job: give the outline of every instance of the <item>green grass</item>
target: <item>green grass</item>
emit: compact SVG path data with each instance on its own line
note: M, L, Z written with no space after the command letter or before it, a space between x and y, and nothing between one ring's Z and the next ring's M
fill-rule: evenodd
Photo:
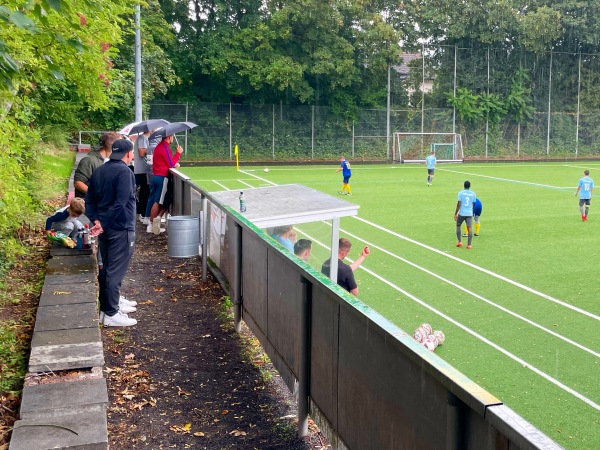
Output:
M600 184L600 162L563 163L439 164L432 187L427 187L424 165L353 165L352 196L342 198L360 205L358 218L342 218L340 234L354 242L349 258L357 258L362 245L370 245L372 253L356 274L361 300L410 333L423 321L446 333L446 343L436 349L436 353L568 449L600 449L600 283L596 283L600 245L600 206L594 197L588 222L582 223L574 190L586 167ZM200 186L210 191L247 189L272 184L300 183L338 197L342 179L335 166L296 166L270 167L268 174L256 167L243 167L241 173L230 167L200 167L183 169ZM456 247L454 215L458 192L467 178L483 204L480 236L474 238L472 251ZM327 249L318 243L329 243L330 225L323 223L298 225L297 230L315 241L309 263L318 269L327 256Z

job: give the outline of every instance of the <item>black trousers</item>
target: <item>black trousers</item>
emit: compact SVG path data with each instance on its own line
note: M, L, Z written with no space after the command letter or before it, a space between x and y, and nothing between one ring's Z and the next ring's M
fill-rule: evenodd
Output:
M134 251L135 235L135 231L128 231L124 230L120 231L111 230L100 234L98 238L99 250L101 254L103 263L102 269L100 269L98 278L99 284L99 293L100 311L105 313L108 316L112 316L118 312L119 308L119 301L121 284L127 271Z
M143 174L135 174L136 187L137 191L136 213L145 216L148 201L150 192L150 187L147 180L147 174L145 173Z

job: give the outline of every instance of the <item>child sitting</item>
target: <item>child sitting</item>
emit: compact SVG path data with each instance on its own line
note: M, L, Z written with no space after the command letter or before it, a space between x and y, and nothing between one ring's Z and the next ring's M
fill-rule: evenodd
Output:
M46 232L52 230L60 232L75 240L79 229L83 228L83 224L78 219L81 215L85 213L85 202L83 198L76 197L72 199L70 204L56 211L54 215L48 218L46 222Z

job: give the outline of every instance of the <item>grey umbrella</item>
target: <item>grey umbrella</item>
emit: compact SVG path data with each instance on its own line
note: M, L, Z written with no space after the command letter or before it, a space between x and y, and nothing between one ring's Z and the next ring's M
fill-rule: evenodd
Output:
M171 123L169 121L162 119L151 119L142 121L133 126L129 131L129 135L142 133L166 126Z
M193 128L197 126L197 124L190 122L174 122L166 125L156 131L150 135L149 139L159 136L168 136L185 131L191 130Z

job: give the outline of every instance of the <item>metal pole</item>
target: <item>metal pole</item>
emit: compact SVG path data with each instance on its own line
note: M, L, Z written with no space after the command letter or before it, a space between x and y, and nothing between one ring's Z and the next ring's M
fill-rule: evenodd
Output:
M337 217L332 219L331 248L330 274L330 279L335 283L337 283L338 263L339 237L339 233L340 219L341 218Z
M232 133L232 103L230 103L229 116L229 133L230 153L230 159L232 159L233 155Z
M187 155L188 143L188 132L187 129L185 133L184 148L184 154ZM185 120L187 123L188 119L188 102L186 102L185 109Z
M453 95L455 99L456 97L457 81L457 47L455 44L454 69L453 90ZM456 108L457 107L453 106L453 132L455 135L456 131Z
M235 223L234 230L233 247L234 245L234 264L232 278L232 299L234 311L234 326L237 333L241 332L241 307L242 297L241 293L242 285L242 229L239 224Z
M200 228L201 232L202 258L202 282L206 284L207 278L207 259L208 237L208 227L207 223L208 211L208 202L206 197L201 196L201 209L199 217L201 218Z
M390 156L390 133L391 129L390 122L391 93L391 65L388 65L387 89L387 101L386 124L386 156L388 160Z
M424 112L425 108L424 108L425 86L425 61L424 44L422 44L422 78L421 89L422 93L421 104L421 133L425 132L424 131Z
M142 77L141 54L141 41L140 18L140 12L141 10L140 5L136 5L135 8L135 121L142 121Z
M486 124L485 145L485 156L487 159L488 155L489 132L489 112L486 118ZM489 87L490 79L490 61L489 48L488 46L487 53L487 94L489 98L490 91Z
M302 438L308 435L308 417L310 386L310 339L311 329L310 325L312 294L312 284L305 278L301 277L302 289L302 298L300 336L299 378L298 383L298 437Z
M579 131L580 121L580 104L581 82L581 53L580 51L578 62L578 85L577 106L576 129L576 135L575 140L576 138L575 155L577 158L578 154Z
M273 114L272 123L272 155L273 161L275 158L275 104L273 104L272 109L272 116Z
M355 123L353 119L352 126L352 158L354 158L355 152L355 127L354 129Z
M549 87L548 100L548 107L547 130L547 156L549 156L550 142L551 117L551 94L552 90L551 88L552 76L552 72L553 52L551 48L550 58L549 77L549 82L548 89Z
M314 159L314 119L315 111L315 107L313 104L311 111L311 159Z

